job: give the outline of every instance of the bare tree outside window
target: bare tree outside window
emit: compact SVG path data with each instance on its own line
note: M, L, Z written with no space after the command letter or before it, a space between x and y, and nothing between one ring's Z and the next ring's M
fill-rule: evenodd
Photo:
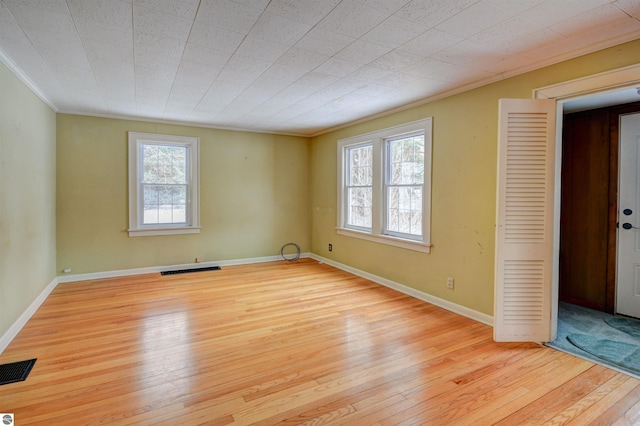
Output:
M386 231L393 233L408 234L418 236L422 235L422 217L424 173L424 134L399 139L387 140L387 175L386 179L387 193L387 220Z
M372 224L372 194L373 170L372 145L367 145L349 148L347 153L348 159L348 172L347 195L348 199L347 214L347 224L353 226L363 228L371 228Z
M143 178L141 183L143 195L143 224L175 224L186 223L187 211L187 178L188 174L187 170L188 148L183 146L174 146L146 143L142 145Z

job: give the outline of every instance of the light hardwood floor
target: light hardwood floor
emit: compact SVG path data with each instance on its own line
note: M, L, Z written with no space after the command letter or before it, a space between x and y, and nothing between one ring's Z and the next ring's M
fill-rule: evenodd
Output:
M15 413L16 425L145 424L190 425L258 424L443 425L640 424L640 380L534 343L500 344L492 341L492 328L315 261L306 259L295 262L279 262L229 267L216 271L162 277L158 274L64 284L60 284L1 356L0 363L39 358L27 381L0 386L0 412Z

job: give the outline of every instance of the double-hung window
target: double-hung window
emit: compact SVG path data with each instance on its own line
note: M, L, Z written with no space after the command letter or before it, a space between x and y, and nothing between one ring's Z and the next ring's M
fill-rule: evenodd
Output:
M422 238L423 228L423 212L424 174L424 131L384 140L385 148L385 173L384 184L385 224L384 229L386 234L398 237L418 240Z
M346 213L346 225L352 228L370 232L372 227L372 200L373 178L373 147L371 142L361 145L357 145L346 147L347 165L346 177L347 181L345 187L348 206Z
M418 121L338 141L338 233L424 252L430 252L430 212L432 119Z
M199 138L129 132L129 236L136 236L199 233L198 188L198 166Z

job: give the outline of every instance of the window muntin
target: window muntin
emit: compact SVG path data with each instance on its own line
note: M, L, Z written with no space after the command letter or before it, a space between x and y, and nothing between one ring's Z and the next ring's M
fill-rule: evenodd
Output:
M199 159L199 138L189 137L129 132L129 235L133 236L199 233L199 177L198 173Z
M431 157L432 137L432 118L422 120L345 139L338 141L338 218L337 230L338 234L424 252L430 252ZM366 157L360 154L365 146L367 150L367 163L360 161Z
M385 234L403 238L420 239L423 233L422 219L423 213L424 171L424 132L385 140L385 169L386 173L385 180Z
M346 201L345 205L347 210L345 226L365 230L371 230L372 224L372 196L373 174L373 147L371 143L365 145L348 147L346 151L347 161L347 170Z

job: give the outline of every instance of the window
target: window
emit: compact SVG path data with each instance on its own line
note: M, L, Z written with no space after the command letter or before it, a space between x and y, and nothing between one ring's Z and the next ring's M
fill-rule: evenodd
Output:
M424 132L385 140L385 194L386 198L385 207L385 234L404 238L419 239L422 235L423 199L424 187Z
M195 233L199 232L198 188L199 178L198 170L199 138L187 137L129 132L129 236L161 235Z
M371 231L372 221L372 185L373 169L372 144L365 144L367 145L348 147L346 152L347 156L347 177L348 181L346 185L348 207L346 222L347 226L359 229Z
M423 120L338 141L339 186L338 191L338 233L424 252L430 252L430 191L432 118Z

